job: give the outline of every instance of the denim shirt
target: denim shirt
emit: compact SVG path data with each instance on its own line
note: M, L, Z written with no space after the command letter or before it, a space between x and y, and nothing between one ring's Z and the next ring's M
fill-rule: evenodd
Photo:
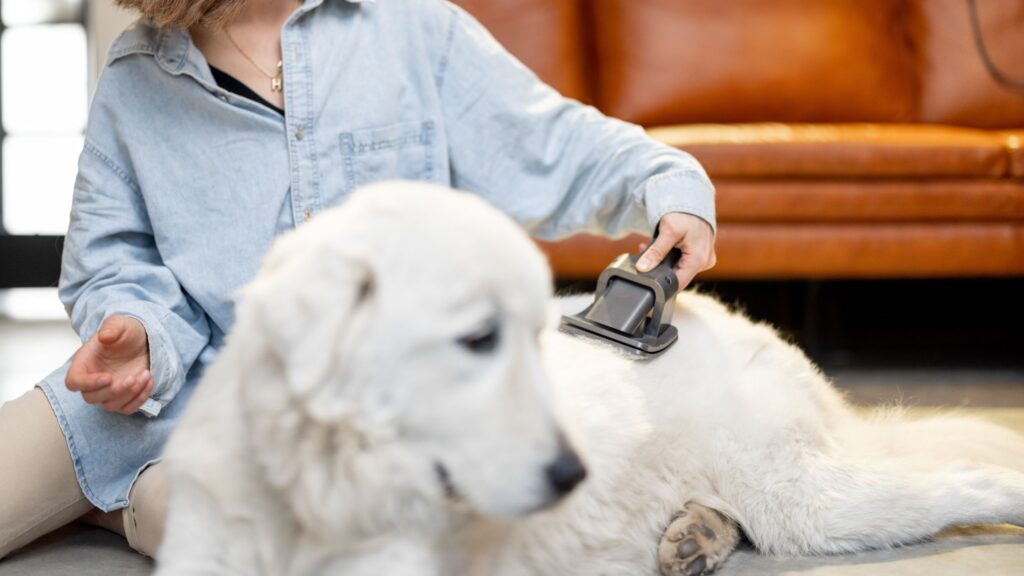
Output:
M714 190L704 171L691 156L648 139L639 127L601 116L595 109L561 97L510 55L469 14L441 0L306 0L281 28L285 115L218 87L203 56L184 29L155 28L140 20L114 42L94 96L76 183L59 291L76 331L87 341L109 315L138 318L148 333L154 389L140 413L130 417L107 413L64 388L66 364L41 383L66 434L84 494L101 509L121 508L138 470L156 457L204 366L213 360L233 322L233 293L253 276L273 239L339 202L360 185L387 179L427 180L477 193L518 220L537 238L552 239L583 231L611 235L650 231L666 212L694 213L714 226Z

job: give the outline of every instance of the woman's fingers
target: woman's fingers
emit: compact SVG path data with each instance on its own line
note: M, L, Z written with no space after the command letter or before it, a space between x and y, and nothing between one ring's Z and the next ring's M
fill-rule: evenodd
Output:
M706 243L700 242L693 246L689 246L684 243L682 250L683 254L677 267L676 274L679 281L680 289L685 288L694 279L697 274L714 266L716 262L716 258L712 247Z
M658 225L659 234L637 263L638 272L646 272L661 262L673 248L679 248L683 255L675 267L680 289L686 288L697 274L714 266L716 261L714 250L714 233L711 225L699 217L687 213L673 212L663 216Z
M122 381L114 383L108 386L88 392L83 392L83 399L90 404L98 404L102 405L118 398L122 397L126 390L131 389L129 388L135 384L135 377L129 377Z
M132 350L136 348L145 349L145 331L135 319L114 316L105 320L99 331L77 351L69 367L65 382L69 390L81 392L85 402L99 406L108 411L132 414L148 397L152 389L152 375L147 369L123 378L123 373L131 369L136 354ZM121 360L113 360L117 354L123 354Z
M135 396L146 382L137 375L133 375L120 382L113 385L104 390L93 393L88 396L83 395L87 402L94 404L98 404L107 411L117 411Z
M152 391L153 383L152 375L149 375L141 381L142 385L138 392L133 396L124 404L114 411L116 411L122 414L129 415L133 414L138 411L141 406L149 397Z
M83 345L73 356L68 369L65 379L65 384L68 389L72 391L86 391L108 385L112 381L107 374L90 369L89 352L87 345Z
M692 264L693 260L692 259L688 260L684 257L676 271L676 275L679 282L680 289L685 288L701 270L698 264Z
M109 386L113 383L113 376L107 372L89 373L83 368L76 367L74 361L66 376L65 383L66 387L70 390L84 393L99 390Z
M72 359L64 383L71 391L84 392L97 392L113 385L118 379L115 375L137 359L126 357L114 360L118 350L123 348L129 340L127 336L134 320L126 317L113 316L106 319L98 332L80 347Z
M89 404L99 404L104 408L110 410L116 410L122 406L130 399L136 395L145 383L147 379L152 378L147 370L102 388L83 393L83 399Z
M676 275L679 282L680 290L689 285L696 275L707 268L706 263L706 257L684 252L676 270Z

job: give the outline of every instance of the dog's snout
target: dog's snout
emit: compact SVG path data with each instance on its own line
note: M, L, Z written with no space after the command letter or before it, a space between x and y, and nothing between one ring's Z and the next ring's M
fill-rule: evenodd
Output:
M546 468L546 473L551 485L559 496L564 496L574 489L577 485L585 479L587 473L586 469L576 453L570 449L565 449L560 451L558 458Z

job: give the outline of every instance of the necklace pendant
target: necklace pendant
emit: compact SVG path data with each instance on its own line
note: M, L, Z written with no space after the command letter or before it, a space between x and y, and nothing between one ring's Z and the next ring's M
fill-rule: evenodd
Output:
M283 88L283 79L279 76L271 79L271 88L273 92L281 92Z

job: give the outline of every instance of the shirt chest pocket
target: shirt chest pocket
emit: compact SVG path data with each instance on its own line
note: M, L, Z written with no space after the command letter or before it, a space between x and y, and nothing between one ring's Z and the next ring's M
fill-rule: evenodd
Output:
M341 133L341 148L343 157L346 185L349 190L375 182L397 179L412 180L434 180L433 146L435 125L433 121L406 122L378 128Z

